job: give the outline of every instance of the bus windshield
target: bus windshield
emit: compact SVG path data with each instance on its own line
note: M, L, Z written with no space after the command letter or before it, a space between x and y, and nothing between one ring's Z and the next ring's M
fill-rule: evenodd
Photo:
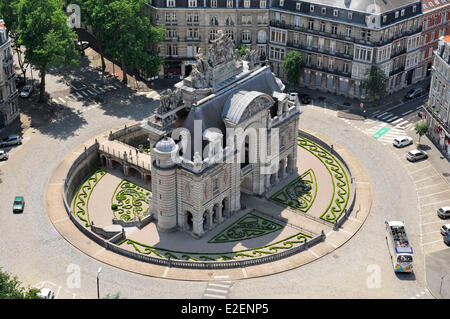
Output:
M397 259L397 262L402 263L408 263L412 262L412 256L410 255L399 255Z

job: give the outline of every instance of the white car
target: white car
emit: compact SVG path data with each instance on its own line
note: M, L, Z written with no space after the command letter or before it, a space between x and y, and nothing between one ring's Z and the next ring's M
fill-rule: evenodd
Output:
M450 228L450 224L445 224L447 225L443 225L440 230L441 233L444 237L448 232L449 234Z
M25 85L22 89L20 93L20 97L27 98L30 96L33 91L33 86L28 84L29 85Z
M396 137L393 141L393 146L398 147L403 147L409 145L413 143L413 138L412 138L408 136L398 136L400 137Z
M54 293L51 289L47 288L42 288L37 295L42 299L54 299L55 297Z
M409 151L406 156L406 159L409 161L414 162L421 159L425 159L429 157L428 156L426 152L422 150L416 149Z
M8 159L8 153L4 150L0 150L0 160L4 160Z

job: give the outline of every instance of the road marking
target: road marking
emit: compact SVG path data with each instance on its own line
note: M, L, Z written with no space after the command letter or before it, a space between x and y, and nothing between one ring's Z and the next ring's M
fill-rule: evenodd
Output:
M225 276L214 276L215 279L228 278L230 277L227 275L223 275Z
M379 118L384 115L389 113L387 112L385 112L381 114L376 117Z
M438 231L433 231L425 233L422 233L422 236L425 235L437 233L440 233L440 230L436 230Z
M402 120L404 119L402 118L400 118L395 121L390 124L395 124L401 121Z
M218 287L225 288L229 288L229 285L226 285L214 283L210 283L208 284L209 286ZM245 269L243 268L242 268L243 270Z
M381 120L383 120L387 118L392 116L392 113L390 113L384 116L379 118Z
M393 117L386 119L387 122L391 122L393 120L398 118L399 117L394 115Z
M94 92L90 91L92 90L87 89L87 92L91 94L92 95L94 95Z
M226 299L226 296L218 295L208 294L204 294L204 297L210 297L215 298Z
M423 205L424 206L434 205L436 204L443 203L447 203L449 202L448 198L447 200L443 200L427 204Z
M228 291L229 290L220 289L210 288L206 288L206 290L218 293L222 293L226 294Z
M420 224L423 226L424 225L434 224L438 223L442 223L443 221L444 220L439 220L437 221L436 221L424 223Z
M400 127L404 124L409 123L409 121L405 120L407 121L404 121L401 123L397 125L396 126L396 127ZM402 119L401 117L400 120Z
M409 114L412 112L416 111L413 109L414 110L409 110L406 112L402 113L402 116Z
M390 128L384 127L380 129L372 136L372 137L376 139L377 141L380 138L390 130Z
M434 187L437 186L441 186L438 184L432 184L434 185L430 185L423 187L417 188L417 190L422 190L428 188ZM442 185L442 187L446 187L448 185L444 184L446 185Z
M431 175L433 176L429 176L419 180L414 181L415 185L416 184L420 182L424 181L431 178L435 178L435 175Z
M86 92L82 91L80 91L83 95L87 97L88 95Z
M432 242L424 243L423 246L426 245L434 244L439 242L443 242L442 238L441 240L437 240Z
M59 97L58 96L59 100L60 100L64 103L66 103L66 102L63 98Z
M420 196L418 197L419 199L424 198L431 196L432 196L448 192L450 191L450 189L447 189L447 190L440 192L427 195L423 196Z
M422 170L430 168L430 165L426 165L428 166L412 171L409 172L412 174L414 174Z
M316 253L315 253L310 247L307 251L312 254L315 258L319 258L320 256Z
M242 272L245 278L247 278L247 276L248 278L247 273L245 268L241 268L242 270ZM213 285L212 283L211 285Z
M167 275L170 268L171 267L166 267L165 272L164 270L163 277L165 278Z

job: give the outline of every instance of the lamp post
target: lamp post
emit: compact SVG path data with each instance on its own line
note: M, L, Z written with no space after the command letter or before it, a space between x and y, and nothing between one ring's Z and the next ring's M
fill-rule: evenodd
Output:
M101 266L99 269L98 267L97 276L97 298L100 299L99 283L99 276L102 269Z

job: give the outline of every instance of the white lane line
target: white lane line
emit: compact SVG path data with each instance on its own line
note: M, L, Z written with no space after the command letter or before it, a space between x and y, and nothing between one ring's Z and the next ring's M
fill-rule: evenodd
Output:
M376 117L379 118L384 115L388 113L389 112L385 112L381 114Z
M427 195L417 197L419 198L419 199L428 197L441 194L444 193L450 192L450 189L447 189L447 190L440 192Z
M62 101L63 103L67 103L66 102L63 98L59 97L57 98Z
M424 223L421 224L422 226L427 225L439 223L440 223L444 222L441 220L437 220L439 221L436 221Z
M419 180L414 181L415 183L416 184L420 182L424 181L431 178L435 178L435 175L431 175L433 176L429 176Z
M95 95L94 94L91 90L87 89L87 92L91 94L91 95Z
M424 243L423 246L433 244L440 242L443 242L442 238L441 240L437 240L432 242Z
M74 95L75 93L78 98L82 98L84 96L78 92L74 92Z
M398 127L399 127L403 125L404 124L409 123L409 121L405 120L407 121L404 121L401 123L395 126Z
M392 114L390 113L388 114L387 115L380 118L378 119L383 120L387 118L392 116Z
M415 109L417 110L422 108L422 104L421 106L419 106Z
M247 273L245 268L241 268L243 274L245 278L249 277L247 275Z
M163 277L165 278L167 275L170 268L171 267L166 267L165 272L164 270Z
M426 165L428 166L412 171L409 172L412 174L414 174L422 170L430 168L430 165Z
M82 91L80 91L83 95L87 97L88 95L86 92Z
M414 110L409 110L406 112L402 113L402 116L409 114L412 112L416 111L413 109Z
M223 288L227 288L231 287L229 285L225 285L216 283L209 283L208 286L218 287Z
M427 206L443 203L447 203L449 202L448 198L447 200L443 200L427 204L421 206Z
M220 293L227 294L228 292L228 290L220 289L210 288L206 288L206 290L211 291L216 293Z
M229 278L229 275L225 275L221 276L214 276L215 279L228 278Z
M422 190L424 189L433 187L438 186L446 187L447 185L445 184L441 185L437 184L432 184L434 185L430 185L423 187L417 188L417 190Z
M387 119L386 120L387 122L391 122L393 120L398 118L398 116L395 116L394 114L394 116Z
M400 118L398 119L391 123L391 124L395 124L403 120L403 118Z
M226 299L226 296L219 295L209 294L204 294L204 297L208 297L217 298Z
M440 233L440 230L436 230L438 231L433 231L425 233L422 233L422 236L430 234L439 233Z

